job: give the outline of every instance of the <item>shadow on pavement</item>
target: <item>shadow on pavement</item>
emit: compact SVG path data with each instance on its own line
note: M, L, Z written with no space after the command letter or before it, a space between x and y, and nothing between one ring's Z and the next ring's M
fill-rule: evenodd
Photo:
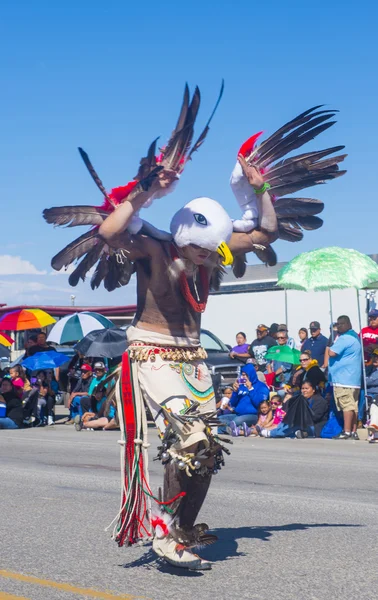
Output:
M245 556L246 554L238 551L238 540L243 539L255 539L263 541L269 541L269 539L275 532L288 531L304 531L315 528L360 527L362 526L357 524L333 523L313 523L309 524L299 523L289 523L289 524L278 526L271 526L228 528L223 528L212 530L219 539L217 543L213 546L205 548L201 551L201 556L213 562L221 561L240 556Z
M313 523L309 524L297 523L290 523L282 526L222 528L211 531L217 535L219 539L217 543L211 546L205 547L199 550L200 556L214 563L238 557L248 555L246 553L238 551L238 540L243 539L255 539L263 541L269 541L269 539L275 532L288 531L305 531L316 528L355 528L362 527L362 525L341 523ZM157 558L151 548L144 555L133 561L119 566L127 569L138 567L143 567L150 569L158 570L162 572L187 577L201 577L205 572L190 571L173 567L166 563L161 559Z

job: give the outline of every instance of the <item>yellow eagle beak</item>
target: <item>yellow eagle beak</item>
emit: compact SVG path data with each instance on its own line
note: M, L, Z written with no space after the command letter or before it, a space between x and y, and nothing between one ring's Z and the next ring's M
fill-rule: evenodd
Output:
M225 242L221 242L217 249L217 253L222 257L222 264L225 266L232 265L233 263L233 256L228 246Z

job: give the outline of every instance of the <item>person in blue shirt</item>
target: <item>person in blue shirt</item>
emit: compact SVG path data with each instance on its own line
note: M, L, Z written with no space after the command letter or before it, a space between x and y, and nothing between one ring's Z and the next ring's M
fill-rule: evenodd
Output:
M321 329L319 321L314 321L310 323L310 328L311 336L304 342L302 346L301 351L309 350L313 359L318 361L319 367L324 367L325 353L326 349L328 345L328 339L321 333Z
M337 329L339 336L329 350L329 376L333 386L334 397L337 409L343 411L344 421L344 430L334 439L358 439L357 428L357 424L358 402L361 384L362 370L362 355L361 344L357 333L353 331L351 322L348 316L343 315L338 318L337 323Z
M258 415L258 409L261 402L269 398L269 387L258 379L256 371L252 364L246 364L241 369L240 377L233 385L233 393L230 400L228 408L232 411L231 414L222 415L217 418L225 425L218 428L219 433L227 433L227 425L229 425L232 435L238 435L239 426L247 427L257 423Z

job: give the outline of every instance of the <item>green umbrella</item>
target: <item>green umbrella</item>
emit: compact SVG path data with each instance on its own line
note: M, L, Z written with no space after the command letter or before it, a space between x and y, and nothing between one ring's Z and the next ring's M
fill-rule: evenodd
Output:
M279 271L277 285L286 289L324 291L329 291L330 299L331 319L333 323L331 289L356 288L359 325L361 331L361 315L358 290L371 287L376 289L378 280L378 265L369 257L355 250L336 247L328 247L300 254ZM365 395L366 397L366 375L365 371L363 342L361 337L362 367Z
M267 352L264 359L270 360L274 360L282 362L286 362L295 365L300 365L300 350L292 349L288 346L276 346L272 346Z
M332 289L338 289L351 288L362 289L378 281L378 265L369 257L355 250L336 247L329 247L303 253L297 256L279 271L277 285L286 289L325 291Z

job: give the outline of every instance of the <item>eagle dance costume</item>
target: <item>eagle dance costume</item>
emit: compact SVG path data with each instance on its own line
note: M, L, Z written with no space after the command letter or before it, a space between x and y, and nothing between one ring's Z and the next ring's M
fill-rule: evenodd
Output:
M225 265L231 265L237 277L244 276L247 252L253 251L265 264L276 264L276 256L271 244L278 238L293 242L302 239L304 230L318 229L323 223L317 215L325 206L318 200L288 195L343 175L338 166L346 155L335 155L343 145L283 158L334 124L334 112L316 106L296 117L258 145L259 133L248 139L240 148L230 183L242 212L241 218L233 221L217 202L209 198L198 198L190 202L173 216L169 233L161 231L139 217L139 211L173 190L186 164L203 142L223 91L223 84L215 109L197 141L192 145L194 127L200 103L200 94L197 87L192 98L186 85L179 118L168 142L157 154L156 141L152 143L133 181L107 193L87 154L78 149L93 179L104 197L103 206L69 206L46 209L43 216L49 224L70 226L89 225L93 227L63 249L52 260L53 269L60 270L81 259L69 277L70 284L74 286L95 266L90 286L95 290L102 282L109 292L128 283L132 274L137 273L138 307L134 324L127 332L129 344L108 395L116 396L121 432L122 495L119 514L114 522L114 537L120 546L151 539L157 555L174 565L191 569L210 569L211 563L193 552L193 548L212 543L216 540L204 523L196 524L196 519L207 493L212 476L223 466L228 440L216 434L215 397L210 374L206 366L206 351L199 345L200 315L205 309L209 290L219 288ZM155 421L161 441L157 457L164 465L164 494L154 495L149 483L147 425L144 403L148 405ZM102 224L122 213L113 212L120 204L132 208L122 230L122 238L105 236ZM204 258L196 263L188 259L187 248L205 251ZM145 317L151 296L157 302L151 319ZM165 173L170 173L170 183L165 187L158 183ZM177 335L177 314L182 315L181 334ZM150 323L166 323L163 329ZM152 243L152 250L143 251Z

